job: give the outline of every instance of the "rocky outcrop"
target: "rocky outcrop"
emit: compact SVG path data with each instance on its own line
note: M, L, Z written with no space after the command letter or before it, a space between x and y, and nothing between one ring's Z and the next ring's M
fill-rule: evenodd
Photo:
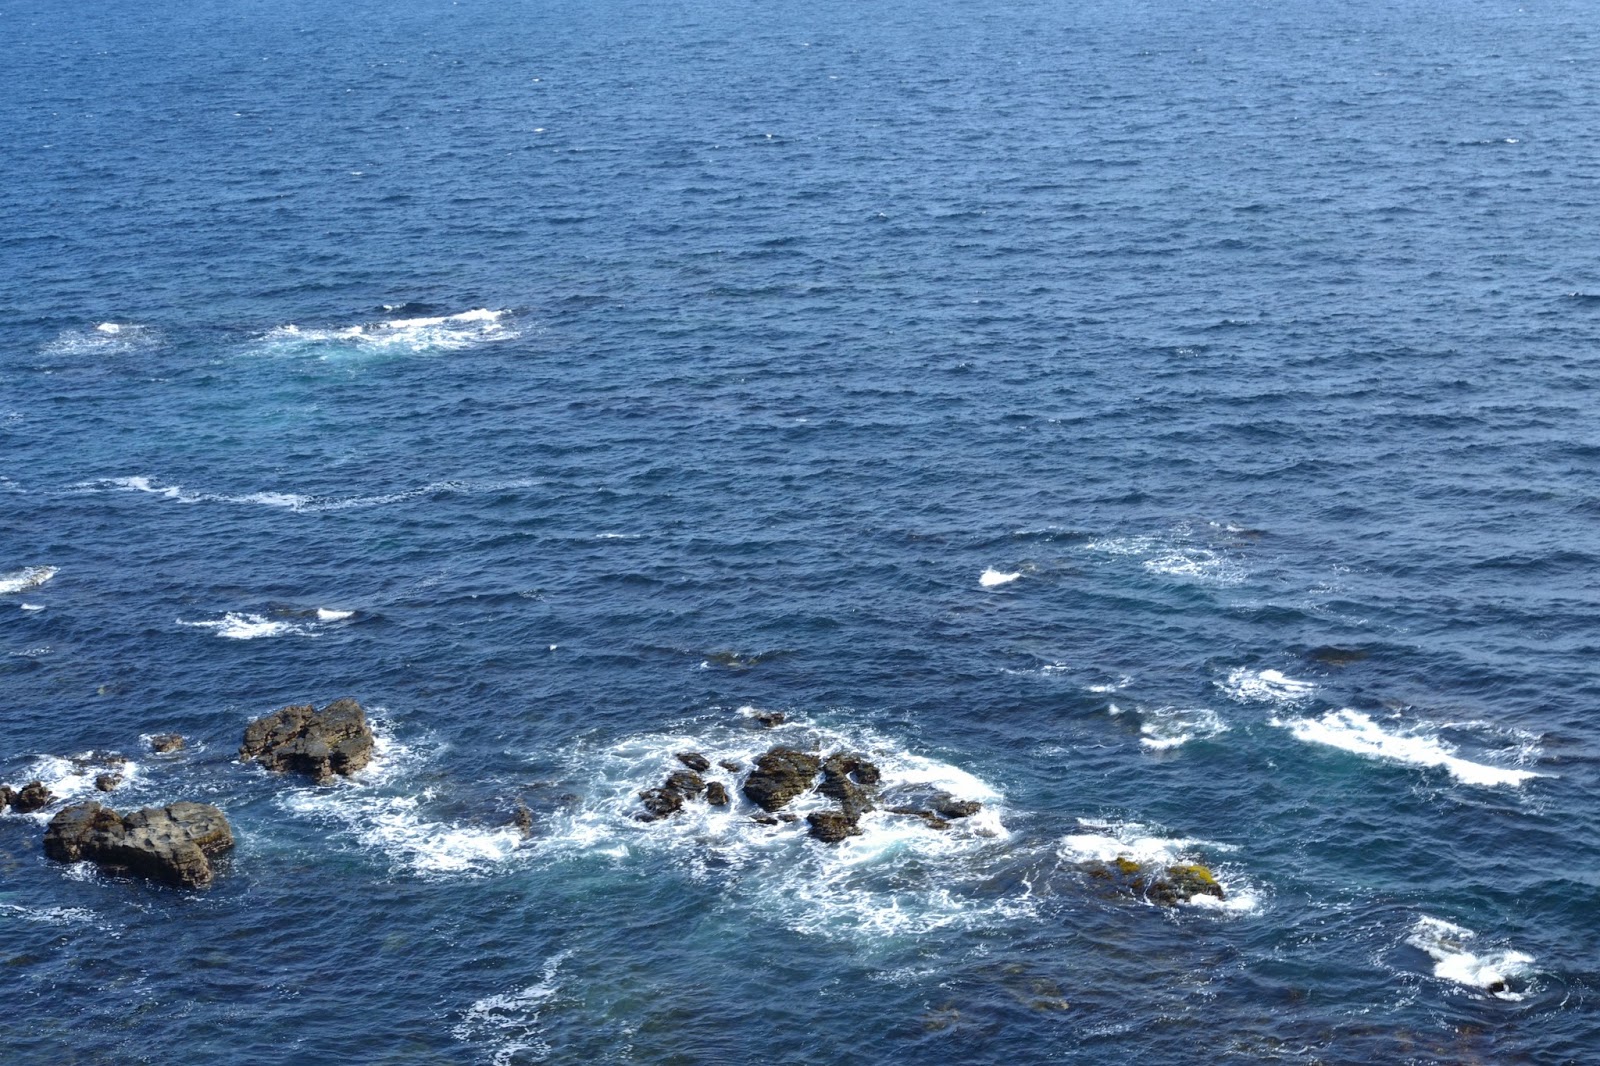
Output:
M176 733L155 734L148 739L153 752L162 754L173 753L184 750L186 746L185 738Z
M713 806L725 807L730 804L731 798L726 788L722 783L713 781L708 783L706 787L706 802Z
M824 811L808 813L806 820L809 826L809 832L812 837L826 843L837 843L852 835L861 835L862 831L859 826L859 814L853 816L846 811Z
M104 773L97 776L94 783L96 790L103 792L109 792L115 790L122 782L124 776L120 773Z
M47 806L54 800L54 796L41 781L35 780L27 784L21 789L15 792L10 801L11 808L19 813L26 814L35 812Z
M0 784L0 813L4 813L11 805L15 798L16 794L15 790L8 785Z
M676 754L676 758L690 770L702 773L710 769L711 763L704 755L697 752L684 752Z
M44 851L50 859L67 863L89 860L108 872L133 874L178 887L200 888L212 883L214 873L209 859L233 845L232 832L222 811L211 805L184 801L164 807L144 808L124 816L92 800L67 807L52 818L44 836Z
M311 704L289 706L251 722L247 727L239 753L242 761L255 760L268 769L280 772L293 771L309 775L319 783L329 783L337 776L348 775L364 768L372 756L374 739L362 708L354 699L344 698L332 702L319 711Z
M947 792L925 786L897 788L883 797L890 813L919 818L932 828L943 830L949 828L951 821L972 816L982 809L982 804L978 801L959 799Z
M746 778L741 790L748 799L769 813L777 811L798 796L809 790L821 766L821 759L817 756L788 748L776 747L757 758L755 767Z
M1123 856L1110 861L1095 861L1083 864L1083 868L1092 879L1109 883L1117 890L1131 894L1159 906L1172 907L1203 895L1224 899L1224 890L1207 867L1197 864L1145 864Z

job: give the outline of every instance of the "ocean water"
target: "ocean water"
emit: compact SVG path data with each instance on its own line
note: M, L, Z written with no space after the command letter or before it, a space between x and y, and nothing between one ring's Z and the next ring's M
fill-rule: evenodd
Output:
M1600 668L1600 272L1594 120L1600 93L1600 18L1579 0L799 4L446 2L54 4L7 2L0 127L0 781L47 780L63 801L93 794L94 751L130 755L120 808L192 798L223 806L239 841L209 892L177 892L43 859L43 815L0 815L0 1043L15 1063L862 1063L981 1062L1586 1063L1600 1058ZM642 825L635 800L689 748L745 762L774 742L868 752L893 785L938 785L985 808L945 833L880 814L838 848L750 822L748 804ZM236 763L244 723L284 704L350 696L374 714L381 754L356 780L321 788ZM1226 898L1166 909L1105 889L1084 862L1204 862ZM146 737L174 730L191 739L183 754L151 755Z

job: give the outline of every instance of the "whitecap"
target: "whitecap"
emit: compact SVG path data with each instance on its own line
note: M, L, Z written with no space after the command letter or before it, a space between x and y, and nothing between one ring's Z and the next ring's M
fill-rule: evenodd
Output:
M1228 696L1240 702L1256 702L1287 706L1304 703L1314 695L1317 688L1315 684L1290 678L1279 671L1271 669L1255 670L1241 667L1230 671L1226 679L1214 683Z
M458 350L484 343L508 340L518 336L507 311L479 308L452 315L396 319L334 328L303 328L292 324L272 329L261 339L267 351L279 353L320 353L325 359L330 352L404 350L415 353Z
M6 903L0 903L0 912L21 920L54 926L91 925L115 937L120 936L120 932L108 925L97 912L87 908L63 906L34 906ZM73 866L92 866L87 863L73 864Z
M187 627L210 630L220 637L238 640L247 640L286 635L316 635L313 626L275 619L270 619L260 614L228 612L221 619L196 621L176 620L176 624Z
M1228 853L1237 850L1234 846L1217 842L1160 835L1142 823L1079 818L1078 825L1083 832L1068 834L1057 843L1057 854L1062 861L1075 864L1113 862L1118 859L1130 860L1143 866L1162 867L1193 864L1200 852ZM1253 913L1261 907L1260 891L1249 880L1224 867L1208 867L1224 891L1223 899L1199 893L1185 901L1183 905L1232 914Z
M1193 740L1213 737L1229 730L1229 725L1214 711L1205 707L1192 708L1165 706L1139 709L1141 745L1150 750L1163 751L1177 748ZM1113 704L1112 713L1119 713Z
M1446 921L1424 915L1419 918L1406 939L1406 943L1423 951L1435 961L1434 977L1456 984L1486 990L1502 999L1522 1000L1526 994L1512 991L1508 986L1511 979L1528 975L1535 958L1528 953L1502 948L1476 953L1467 947L1478 936L1474 931Z
M32 604L24 602L19 605L21 610L31 612L41 611L46 609L44 605L36 604Z
M1148 573L1186 583L1226 586L1236 585L1243 581L1245 573L1238 561L1221 551L1189 543L1188 531L1181 529L1165 537L1145 535L1107 538L1089 541L1083 546L1085 550L1115 557L1130 557L1139 559L1142 568Z
M161 340L160 332L145 325L106 321L90 327L64 331L40 349L41 353L50 356L111 356L128 354L154 346Z
M1005 585L1017 580L1022 576L1021 572L1003 572L991 567L984 570L979 579L979 583L982 587L989 588Z
M1443 768L1462 783L1484 786L1519 786L1531 779L1550 775L1471 761L1458 756L1455 749L1431 733L1436 727L1423 725L1389 731L1365 713L1347 708L1326 713L1319 718L1302 718L1285 721L1274 720L1272 724L1288 728L1295 737L1303 742L1323 744L1360 755L1417 766Z
M38 588L52 579L59 571L57 567L49 566L29 566L21 569L0 575L0 594L12 594Z
M316 615L319 621L329 622L332 621L341 621L351 618L355 612L351 610L341 610L326 608L317 608Z
M489 1061L498 1066L509 1066L514 1062L541 1061L553 1050L543 1034L540 1016L545 1006L561 990L557 975L563 962L572 955L572 951L562 951L546 962L537 982L517 990L485 997L473 1003L451 1032L459 1041L491 1049Z

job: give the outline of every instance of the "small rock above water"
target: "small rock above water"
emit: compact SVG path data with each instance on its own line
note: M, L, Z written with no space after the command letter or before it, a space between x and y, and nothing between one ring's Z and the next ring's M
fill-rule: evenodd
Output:
M1174 864L1166 865L1141 863L1126 857L1119 857L1110 861L1093 861L1082 865L1092 879L1109 882L1118 889L1139 897L1159 906L1172 907L1201 895L1224 899L1224 891L1208 868L1198 864Z
M778 810L809 789L821 766L821 760L818 756L783 747L775 747L757 758L755 767L746 778L742 790L745 796L768 813Z
M279 772L294 771L309 775L319 783L330 783L335 776L351 774L364 768L370 760L374 745L374 738L362 708L354 699L344 698L333 701L319 711L311 704L287 706L248 724L239 752L242 761L255 760L268 769Z
M233 845L232 832L222 811L211 805L184 801L161 808L144 808L124 816L94 801L70 805L52 818L44 837L44 851L51 860L67 863L89 860L111 873L129 873L179 887L204 887L214 879L210 858Z
M710 760L698 752L684 752L676 754L676 758L690 770L703 773L709 769L711 765Z
M111 792L121 784L124 776L120 773L104 773L97 776L94 783L96 790L103 792Z
M49 805L55 797L41 781L35 780L27 784L13 795L10 802L11 807L19 813L26 814L38 811Z
M165 733L151 736L149 742L152 751L156 753L172 753L184 750L186 746L185 738L178 733Z
M852 835L861 835L862 831L859 826L859 816L852 816L846 812L838 811L824 811L807 814L810 835L815 839L828 843L837 843Z

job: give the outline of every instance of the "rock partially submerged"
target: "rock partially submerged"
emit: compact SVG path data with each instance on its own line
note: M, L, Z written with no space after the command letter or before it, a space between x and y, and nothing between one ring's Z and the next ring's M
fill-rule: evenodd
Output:
M211 805L183 801L164 807L144 808L124 816L91 800L67 807L52 818L44 837L44 851L49 858L66 863L89 860L110 873L129 873L179 887L197 888L209 885L215 876L209 859L233 845L233 835L222 811Z
M337 776L345 776L363 769L370 760L374 745L374 738L362 708L354 699L344 698L333 701L319 711L311 704L289 706L251 722L246 729L239 753L242 761L254 760L274 772L295 771L309 775L319 783L329 783Z
M1188 902L1198 896L1209 896L1220 900L1225 898L1223 889L1207 866L1196 864L1145 864L1123 856L1109 861L1092 861L1082 866L1093 879L1109 882L1118 889L1144 899L1158 906L1171 907Z
M818 756L783 747L775 747L757 758L755 767L746 778L741 790L748 799L769 813L777 811L798 796L809 790L821 766L821 760Z
M162 754L173 753L184 750L186 746L185 738L177 733L155 734L149 738L149 743L153 752Z
M41 781L35 780L26 784L19 790L12 791L8 786L5 790L9 794L9 806L19 814L33 813L46 807L54 800L54 796ZM0 804L2 810L5 804Z

